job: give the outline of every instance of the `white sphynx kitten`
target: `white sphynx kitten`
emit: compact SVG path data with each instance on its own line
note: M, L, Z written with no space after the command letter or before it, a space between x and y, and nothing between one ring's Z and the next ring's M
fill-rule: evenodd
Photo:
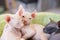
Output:
M23 6L21 11L22 13L20 15L21 19L22 17L22 21L24 25L24 26L21 30L23 35L22 38L27 39L31 37L33 38L30 40L48 40L47 37L43 31L44 26L37 24L31 24L31 20L35 18L36 14L36 12L31 12L33 13L26 12L23 8Z
M21 39L21 34L20 30L23 26L23 24L21 18L20 16L19 18L19 12L18 15L14 14L14 16L6 15L5 18L6 24L4 28L3 33L0 39L0 40L25 40L23 38ZM21 10L20 9L20 11L21 11Z

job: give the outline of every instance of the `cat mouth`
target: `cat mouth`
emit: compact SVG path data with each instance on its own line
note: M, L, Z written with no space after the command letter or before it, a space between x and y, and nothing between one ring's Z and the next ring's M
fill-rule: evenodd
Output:
M23 24L26 25L29 23L25 21L24 22L23 20Z
M29 25L31 23L25 22L22 23L25 25Z

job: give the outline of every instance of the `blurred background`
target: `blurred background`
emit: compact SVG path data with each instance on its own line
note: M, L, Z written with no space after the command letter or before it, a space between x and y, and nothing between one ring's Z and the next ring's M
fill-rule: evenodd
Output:
M44 11L51 12L55 12L60 13L60 0L0 0L0 14L8 12L6 13L16 13L17 9L18 8L20 4L24 7L25 10L31 12L35 10L37 10L37 12L46 12Z

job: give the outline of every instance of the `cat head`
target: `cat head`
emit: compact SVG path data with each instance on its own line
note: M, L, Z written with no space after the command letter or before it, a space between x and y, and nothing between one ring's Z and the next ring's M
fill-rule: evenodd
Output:
M18 10L17 13L18 15L19 13L19 15L22 19L23 24L26 25L30 24L31 20L35 18L36 14L36 11L32 12L32 13L25 11L23 7L20 5Z
M21 28L23 25L21 17L14 15L13 16L9 15L5 15L5 20L6 22L9 26L17 28Z
M50 17L50 22L47 24L43 30L45 33L51 34L57 30L58 29L58 25L57 22L53 21Z

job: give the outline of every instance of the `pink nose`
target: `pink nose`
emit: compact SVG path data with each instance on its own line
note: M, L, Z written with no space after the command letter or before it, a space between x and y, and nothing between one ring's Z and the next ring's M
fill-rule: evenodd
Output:
M24 20L24 23L28 22L26 21L28 20Z

